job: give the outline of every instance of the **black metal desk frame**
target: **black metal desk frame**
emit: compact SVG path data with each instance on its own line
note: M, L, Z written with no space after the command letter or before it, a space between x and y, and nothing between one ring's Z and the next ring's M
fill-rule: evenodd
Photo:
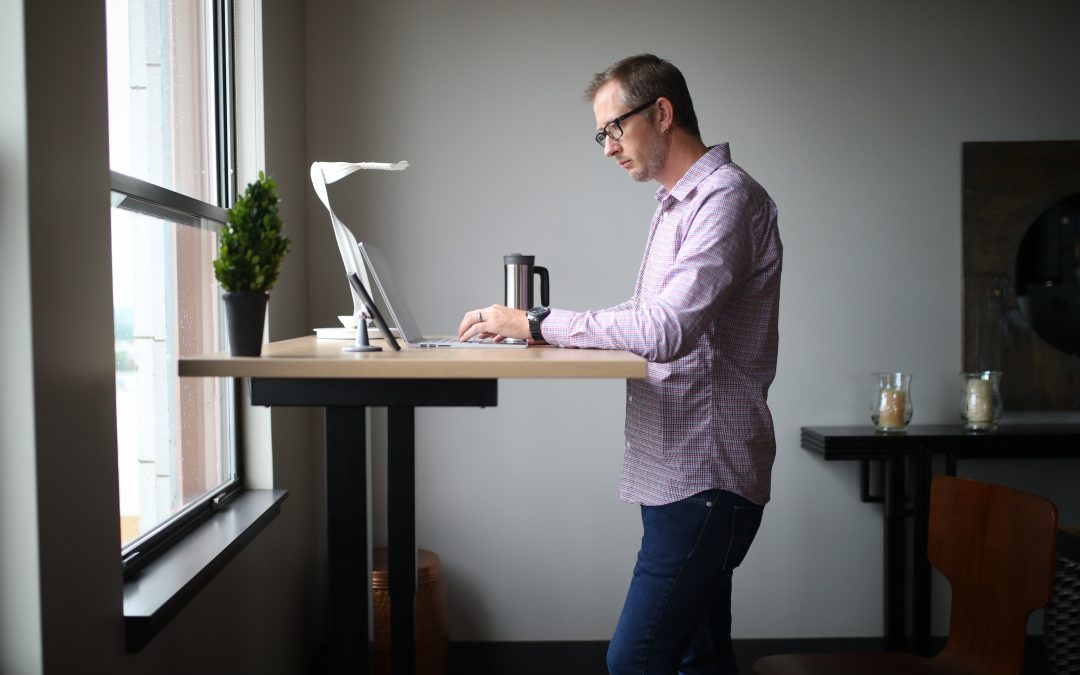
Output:
M861 500L867 503L882 503L884 508L884 599L886 648L892 650L910 649L916 654L927 656L930 650L931 570L927 554L930 486L934 455L944 456L946 475L956 476L957 460L982 459L1056 459L1080 457L1080 425L1002 425L995 432L978 433L968 432L958 425L912 425L905 433L879 434L870 426L837 426L805 427L801 428L801 444L804 449L820 453L828 460L857 460L861 462ZM880 492L874 493L870 462L877 462ZM909 598L912 608L910 645L907 632ZM907 521L913 520L910 551L907 542ZM912 580L910 591L908 585L909 564Z
M369 673L373 671L369 640L369 562L367 446L365 414L368 407L388 408L388 532L392 671L396 675L415 674L415 598L417 587L415 522L415 407L484 407L497 405L497 379L331 379L251 378L251 400L254 405L325 407L325 427L328 559L328 668L330 673Z

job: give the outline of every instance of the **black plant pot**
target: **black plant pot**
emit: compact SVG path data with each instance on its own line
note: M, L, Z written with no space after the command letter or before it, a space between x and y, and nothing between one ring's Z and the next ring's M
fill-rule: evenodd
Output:
M222 297L225 304L229 348L232 356L260 356L266 311L269 294L265 292L223 292Z

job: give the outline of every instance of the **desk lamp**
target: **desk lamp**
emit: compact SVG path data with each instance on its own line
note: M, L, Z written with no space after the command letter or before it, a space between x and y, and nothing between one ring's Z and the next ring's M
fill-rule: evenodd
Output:
M320 200L329 212L335 238L347 275L357 274L367 289L371 287L355 236L336 215L331 207L326 186L342 179L360 170L404 171L409 165L406 160L395 163L363 162L356 163L344 162L315 162L311 165L310 174L313 187ZM358 322L367 316L366 309L356 290L350 287L354 305L352 315L359 318Z

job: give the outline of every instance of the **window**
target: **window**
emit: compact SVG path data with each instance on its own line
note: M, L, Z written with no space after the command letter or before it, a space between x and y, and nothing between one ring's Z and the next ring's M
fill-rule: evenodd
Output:
M177 357L224 348L220 294L211 265L217 250L217 231L234 192L231 67L231 3L226 0L107 0L110 163L113 171L112 246L121 535L121 553L127 570L135 569L162 544L215 508L238 486L235 399L231 380L177 377Z

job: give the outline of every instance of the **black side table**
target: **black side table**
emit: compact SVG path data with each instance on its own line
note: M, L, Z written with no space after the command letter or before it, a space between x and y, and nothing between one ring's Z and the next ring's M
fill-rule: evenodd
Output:
M903 433L877 433L870 424L863 426L836 426L802 427L801 447L822 454L825 460L857 460L861 462L861 500L866 503L882 503L884 508L884 600L886 649L898 650L908 649L908 600L912 607L910 648L918 655L929 656L930 644L931 570L927 555L929 515L929 494L934 454L945 457L946 474L955 476L958 460L997 458L1055 459L1080 457L1080 425L1003 425L993 432L967 432L959 425L912 425ZM910 517L913 522L910 546L907 537L907 521ZM872 477L875 467L879 491L875 492ZM908 564L913 572L910 588L907 579Z

